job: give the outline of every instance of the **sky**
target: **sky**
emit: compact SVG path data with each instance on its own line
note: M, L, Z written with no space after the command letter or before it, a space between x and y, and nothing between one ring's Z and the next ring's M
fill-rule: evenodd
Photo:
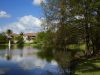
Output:
M45 0L0 0L0 32L3 32L7 30L8 29L14 30L13 31L14 33L18 33L22 32L27 33L34 32L38 32L42 30L41 25L42 23L41 18L43 18L43 12L42 8L40 4L42 3L40 2L45 2Z

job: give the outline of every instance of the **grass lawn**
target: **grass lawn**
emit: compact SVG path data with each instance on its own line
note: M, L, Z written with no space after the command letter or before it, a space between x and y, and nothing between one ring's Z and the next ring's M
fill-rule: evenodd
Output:
M29 44L30 43L25 43L24 46L31 46L35 48L41 48L41 44L37 43L38 44L33 43Z
M84 44L78 44L80 45L74 44L72 44L68 46L69 49L73 49L84 50L86 49L86 45Z
M76 73L75 75L100 75L100 56L92 58L86 60L82 63L77 66ZM82 51L86 50L86 45L84 44L78 44L80 45L74 44L72 44L68 46L69 49L76 50L82 50Z
M87 60L83 63L78 66L76 70L76 75L100 75L100 57L94 57L96 58L89 59Z

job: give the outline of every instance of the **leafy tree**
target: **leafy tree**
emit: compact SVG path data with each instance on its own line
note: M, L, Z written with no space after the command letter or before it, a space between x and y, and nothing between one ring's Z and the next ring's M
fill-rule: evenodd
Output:
M17 38L17 43L19 48L23 48L24 44L24 42L23 33L21 32L19 36Z
M5 33L0 33L0 44L4 44L7 43L7 39L5 35L3 34Z
M6 38L11 41L12 44L13 42L13 35L12 37L13 31L10 29L8 29L5 34L6 34Z
M39 32L38 34L35 42L38 43L43 43L45 34L45 32Z
M5 32L9 35L10 35L14 32L13 31L9 29Z
M76 0L54 0L56 1L52 0L47 0L47 2L43 4L43 7L46 20L46 25L44 25L44 29L45 28L48 33L49 31L47 38L48 36L49 37L49 32L50 33L51 40L49 41L47 42L51 42L52 40L52 47L53 45L55 49L60 50L58 49L62 50L66 50L66 46L69 44L73 43L77 43L76 44L81 42L82 40L86 45L86 55L90 55L96 50L97 46L97 44L99 45L99 36L95 35L98 34L98 35L100 34L99 30L99 26L100 18L99 20L100 10L99 12L100 5L100 1L96 0L80 0L82 1ZM51 33L52 33L54 34L51 35ZM50 39L48 37L48 40ZM50 45L50 44L51 43L47 44ZM98 38L98 41L95 40L97 40ZM93 41L94 40L96 41Z
M100 42L100 10L100 1L98 0L46 0L47 2L42 4L44 12L44 13L46 20L46 25L44 25L45 32L48 34L46 35L45 36L44 44L48 51L49 50L54 50L61 51L59 50L66 51L68 50L67 46L70 44L75 43L77 44L81 42L86 44L86 49L83 56L84 58L91 57L95 52L97 53L99 51L100 47L99 48ZM77 58L80 60L83 58Z

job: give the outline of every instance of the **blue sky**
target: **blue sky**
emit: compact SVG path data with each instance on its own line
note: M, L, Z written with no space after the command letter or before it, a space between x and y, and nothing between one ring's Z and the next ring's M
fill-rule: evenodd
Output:
M6 31L7 29L11 29L15 32L17 33L22 32L27 32L25 33L30 32L35 32L40 31L41 28L40 27L41 22L40 18L44 16L43 15L42 9L40 5L41 2L45 0L0 0L0 32L2 31Z

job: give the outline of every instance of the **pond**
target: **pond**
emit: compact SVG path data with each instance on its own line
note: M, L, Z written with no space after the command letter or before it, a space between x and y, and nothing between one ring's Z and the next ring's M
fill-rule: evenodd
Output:
M45 52L39 52L41 51L37 49L30 46L26 46L22 48L15 48L17 47L10 49L12 50L8 50L8 47L4 47L3 49L0 45L0 75L69 75L69 70L64 66L68 66L68 63L66 65L65 61L67 62L69 61L64 59L65 58L60 58L61 56L65 56L64 53L56 53L55 56L51 54L53 53L49 52L51 51L47 52L49 51ZM62 74L65 72L66 70L66 74ZM65 57L68 59L70 58ZM63 67L63 69L60 68Z

